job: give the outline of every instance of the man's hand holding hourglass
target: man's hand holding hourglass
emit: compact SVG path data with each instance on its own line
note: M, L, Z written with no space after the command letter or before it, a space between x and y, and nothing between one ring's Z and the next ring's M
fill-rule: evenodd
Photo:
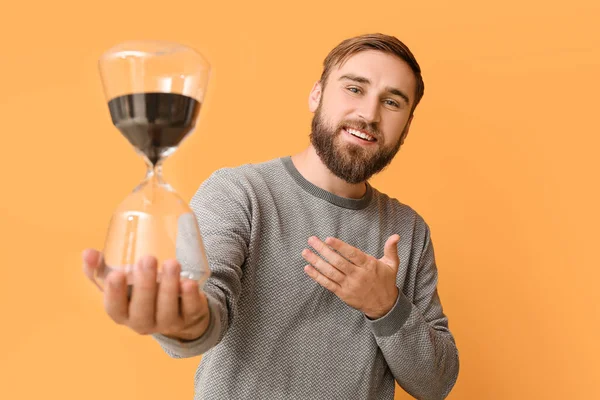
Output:
M160 284L157 280L157 263L154 257L141 257L133 267L133 283L130 296L124 271L114 270L106 277L104 285L104 306L108 315L118 324L127 326L139 334L146 335L157 333L181 340L188 341L199 337L207 330L210 319L207 297L198 288L198 282L190 279L180 279L180 264L175 260L169 260L163 265ZM94 283L95 271L103 267L103 257L101 252L88 248L82 253L84 274Z

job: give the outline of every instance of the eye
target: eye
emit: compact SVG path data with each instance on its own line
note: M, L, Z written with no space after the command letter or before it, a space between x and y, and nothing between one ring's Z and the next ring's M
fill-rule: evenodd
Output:
M353 87L348 87L347 90L351 92L356 94L361 93L361 89L357 87L351 86Z
M390 99L386 99L385 102L386 104L395 108L400 108L400 104L399 103L395 101Z

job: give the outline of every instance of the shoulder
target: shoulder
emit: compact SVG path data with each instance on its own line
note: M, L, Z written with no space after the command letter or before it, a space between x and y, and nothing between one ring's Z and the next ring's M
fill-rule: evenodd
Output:
M398 199L378 190L379 189L373 188L373 195L375 206L382 212L389 214L394 214L395 218L400 218L414 220L417 225L427 225L422 215L412 206L403 202Z
M395 229L400 229L406 233L410 233L416 241L428 240L430 233L430 227L419 211L412 206L403 202L398 199L378 190L373 188L374 207L376 207L380 218L385 218L390 225Z
M261 191L279 174L283 168L280 158L276 158L258 163L247 163L236 166L226 166L214 170L200 186L199 192L214 191L226 191L230 193L247 193Z
M263 180L271 174L279 172L282 167L281 160L278 158L273 159L257 163L247 163L236 166L227 166L214 170L202 184L213 181L226 181L241 182L246 181L251 182L257 180Z

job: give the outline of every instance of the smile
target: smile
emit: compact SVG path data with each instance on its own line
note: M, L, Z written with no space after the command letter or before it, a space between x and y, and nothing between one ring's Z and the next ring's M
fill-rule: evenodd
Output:
M350 128L343 128L344 131L353 136L369 142L376 142L376 139L370 135L366 134L365 132Z

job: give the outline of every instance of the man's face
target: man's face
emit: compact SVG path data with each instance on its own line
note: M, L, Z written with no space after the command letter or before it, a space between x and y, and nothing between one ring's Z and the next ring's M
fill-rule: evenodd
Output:
M310 109L314 114L310 139L317 153L327 167L337 176L350 183L359 183L367 180L373 175L381 171L390 163L402 144L408 132L412 118L410 113L414 100L416 81L413 71L404 61L393 55L370 50L357 53L351 57L340 67L333 68L328 78L324 90L319 83L315 84L309 98Z

